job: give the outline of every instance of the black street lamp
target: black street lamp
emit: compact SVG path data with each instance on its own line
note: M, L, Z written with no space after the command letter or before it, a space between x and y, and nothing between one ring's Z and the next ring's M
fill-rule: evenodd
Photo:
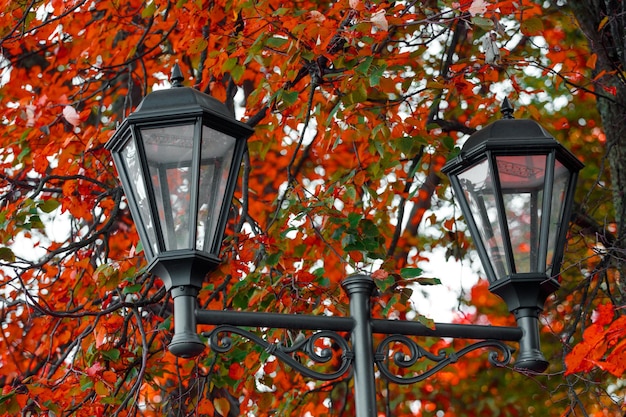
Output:
M234 120L225 105L214 98L195 89L182 86L183 77L177 64L172 73L172 89L151 92L146 96L134 113L124 120L106 146L111 151L149 264L147 268L162 279L174 299L176 333L170 345L171 352L180 356L195 356L206 348L197 333L195 320L196 296L204 281L205 276L220 264L219 253L247 138L254 132L249 126Z
M478 131L469 137L459 156L449 161L442 169L449 177L474 241L492 292L500 296L514 314L519 326L524 332L516 362L517 367L543 372L548 365L541 352L539 342L538 317L548 296L559 288L558 276L570 218L578 172L584 166L576 157L558 142L535 121L513 118L510 102L506 98L502 107L503 118Z
M517 318L518 327L467 325L436 323L434 330L414 321L375 319L371 317L371 298L376 286L371 276L358 274L347 277L342 284L350 299L350 317L198 309L196 297L206 275L219 265L219 252L246 140L254 132L250 127L235 120L222 103L207 95L181 85L183 79L177 65L172 72L173 89L152 92L120 126L106 146L111 151L152 272L162 278L174 301L175 332L168 349L179 357L194 357L204 350L205 344L197 333L197 324L218 326L204 335L215 352L227 352L233 345L229 335L237 334L255 343L305 376L321 380L342 378L351 369L353 373L357 417L376 417L375 368L392 383L407 384L422 381L471 351L482 348L492 349L491 362L502 367L511 361L512 349L503 341L519 341L521 348L515 366L521 370L543 372L547 364L539 348L537 317L547 296L559 287L555 277L559 271L577 175L582 164L536 123L528 120L500 120L477 132L469 138L460 155L445 166L474 239L493 292L501 296ZM407 336L422 336L473 339L478 341L456 352L432 354ZM277 328L316 331L288 346L271 343L243 327ZM426 371L401 376L390 367L410 368L418 359L428 359L436 364ZM306 365L326 363L335 357L339 366L334 370L318 371ZM387 335L374 350L374 333ZM332 342L333 349L319 349L319 340ZM296 358L297 351L308 355L309 362ZM503 112L509 116L512 112L506 100ZM349 341L340 333L350 333Z

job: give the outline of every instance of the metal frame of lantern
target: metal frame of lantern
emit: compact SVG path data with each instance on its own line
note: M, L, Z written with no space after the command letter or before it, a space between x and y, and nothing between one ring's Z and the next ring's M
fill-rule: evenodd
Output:
M525 331L515 365L541 372L549 365L540 351L538 317L548 296L560 287L558 280L574 196L578 172L584 165L535 121L524 119L513 119L510 102L506 98L502 107L504 117L471 135L458 156L447 163L441 171L448 175L463 213L490 285L490 291L500 296L515 316L519 327Z
M170 345L172 352L183 355L202 352L206 345L197 335L195 318L196 298L207 274L220 264L219 252L247 139L254 131L249 126L234 119L224 104L212 97L192 88L182 86L183 76L176 64L172 73L172 88L153 92L146 96L134 112L126 118L106 145L112 153L148 263L147 269L160 277L174 299L175 336Z
M193 357L204 351L205 343L197 334L197 324L217 326L202 334L213 352L222 353L232 348L234 334L247 339L309 378L327 381L354 376L356 417L376 417L375 367L387 380L400 384L409 384L426 379L444 367L476 349L490 349L490 361L499 367L510 363L513 350L504 341L519 341L523 352L533 353L533 361L517 361L518 370L538 371L534 347L538 347L538 340L528 339L526 322L518 320L518 327L470 325L438 323L432 329L414 321L371 318L371 298L376 292L376 282L368 275L358 274L347 277L341 285L349 297L350 315L346 317L272 313L249 311L216 311L197 308L197 295L206 274L219 264L219 250L246 139L253 132L248 126L235 120L222 103L200 92L180 87L182 78L176 66L173 73L174 88L149 94L134 113L123 122L106 146L111 151L149 262L149 269L163 279L174 300L174 335L169 346L170 351L180 357ZM173 226L163 218L165 225L158 222L161 218L155 192L150 190L150 169L144 150L143 128L181 126L181 120L194 124L193 152L199 152L204 127L224 134L236 143L226 185L222 189L224 197L217 208L219 220L210 250L203 248L170 249L161 229ZM477 341L457 351L430 352L415 341L415 337L460 338ZM297 339L290 345L271 343L264 337L246 328L304 330L314 333ZM200 187L199 170L201 157L194 154L189 165L193 170L191 185L186 191L193 207L197 209L198 196L192 194L211 191ZM422 359L435 364L420 371L411 368ZM449 164L446 168L453 171L453 186L458 194L459 186L454 166ZM461 203L466 218L472 217L468 205ZM383 339L374 347L374 334L384 335ZM470 229L475 236L476 224L470 221ZM482 250L481 261L490 260ZM530 286L539 287L540 283L530 280ZM334 357L334 369L326 368ZM138 151L134 154L128 150L134 145ZM140 164L133 173L131 164ZM165 200L160 207L161 211L168 204ZM458 163L463 166L467 163L461 158ZM195 240L189 237L188 242L191 246ZM150 227L160 234L150 233ZM147 209L142 203L150 203ZM170 199L177 198L166 193Z

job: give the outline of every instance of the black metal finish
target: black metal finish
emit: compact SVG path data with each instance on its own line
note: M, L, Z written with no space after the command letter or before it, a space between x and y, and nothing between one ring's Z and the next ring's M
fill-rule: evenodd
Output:
M171 295L174 300L174 326L175 332L168 348L174 355L186 358L195 357L204 351L205 345L198 335L196 325L195 312L197 301L198 290L192 286L188 285L172 288Z
M383 340L376 349L375 361L381 373L389 380L398 384L411 384L425 380L448 365L456 362L465 355L475 350L486 348L492 349L489 355L489 361L496 366L506 366L510 362L513 350L501 341L495 340L486 340L474 343L458 351L450 352L441 351L437 354L433 354L405 335L392 335ZM399 375L391 370L390 361L398 368L407 369L413 366L422 359L437 363L433 367L418 373L413 373L409 375ZM404 347L402 352L397 346ZM403 352L408 350L408 353Z
M226 324L244 327L277 328L299 330L329 330L341 332L351 332L354 326L354 321L351 317L321 316L259 312L241 311L219 310L198 310L196 313L198 324L215 325L222 325Z
M183 76L176 64L172 72L172 88L154 91L147 95L133 113L123 121L105 147L111 151L116 166L149 264L147 269L158 275L164 280L167 289L181 285L190 285L200 288L207 274L220 264L219 252L247 139L254 131L251 127L236 120L226 106L217 99L192 88L182 86ZM168 171L171 167L188 174L188 194L184 196L189 202L187 223L180 227L188 232L186 240L177 248L173 237L175 213L171 210L168 181ZM202 183L202 169L210 165L214 170L223 165L218 165L219 158L206 158L202 153L211 149L207 144L214 144L216 134L225 141L224 149L232 149L232 159L223 157L232 164L223 166L228 178L220 187ZM153 129L174 129L185 126L187 133L172 137L154 138L152 144L181 151L172 151L173 164L164 156L158 155L149 165L145 133ZM206 219L216 226L209 230L215 235L208 241L206 235L203 248L197 248L197 242L201 240L198 234L198 213L201 209L199 195L207 196L218 191L223 191L221 203L210 201L220 207L202 208L211 215ZM155 184L159 185L163 195L159 196L155 191ZM163 210L159 210L158 204L162 204ZM218 175L213 171L214 180Z
M354 318L350 317L308 315L242 311L220 310L196 310L197 323L203 325L222 325L227 324L243 327L278 328L297 330L330 330L338 332L352 332L355 324ZM375 334L404 334L410 336L457 338L472 339L494 339L513 342L518 341L522 338L523 332L519 327L476 325L468 325L444 323L434 323L434 327L430 328L417 321L371 319L371 331Z
M542 373L548 365L540 350L538 332L538 317L548 296L560 287L557 278L560 269L578 172L584 165L534 120L513 119L513 109L509 101L505 100L502 106L503 119L494 122L470 136L457 157L447 162L442 171L448 175L474 241L492 292L500 296L515 315L518 325L523 331L516 368ZM521 205L531 222L523 223L508 217ZM529 248L526 258L517 253L524 244ZM512 230L517 232L513 240Z
M563 249L569 222L569 218L578 171L584 166L572 153L563 146L540 125L532 120L512 118L512 109L507 99L503 105L502 111L505 118L490 124L469 137L458 156L448 161L441 171L450 177L450 181L467 223L488 279L491 283L503 277L501 271L494 270L477 225L481 218L476 221L466 198L459 176L473 167L486 161L490 164L493 186L493 193L499 213L498 222L501 230L505 257L511 273L519 272L516 267L508 230L509 226L504 216L505 211L502 199L504 192L499 182L497 158L504 156L532 157L534 155L547 156L545 172L540 190L543 194L542 214L550 214L554 179L554 162L558 161L568 172L569 178L563 202L563 213L557 213L560 221L553 247L548 249L549 215L544 215L536 237L531 237L530 242L540 242L536 271L546 272L546 277L556 276L560 271ZM553 251L553 258L548 270L540 270L538 261L543 260L545 265L546 255L549 249Z
M402 320L391 320L373 319L371 324L373 333L384 334L403 334L409 336L416 336L431 337L472 339L476 340L483 339L495 339L503 341L519 341L523 335L523 330L517 327L455 324L445 323L434 323L434 327L430 328L418 322Z
M310 336L301 338L289 346L271 343L254 333L232 325L222 325L209 332L202 333L209 339L209 346L217 353L226 353L234 346L230 334L236 334L249 340L261 347L269 354L274 356L300 373L310 378L325 381L335 380L344 376L348 370L354 358L354 353L350 348L345 338L337 333L330 331L320 331ZM340 366L335 370L322 372L305 366L326 363L336 356L340 356ZM318 347L317 342L325 339L329 341L328 345L338 346L337 353L330 348L324 348L318 353ZM309 363L304 363L295 357L297 352L302 352L308 357Z
M227 311L195 310L195 318L184 318L180 320L205 325L218 325L212 330L202 334L209 339L209 348L218 353L225 353L234 346L232 335L238 335L252 342L307 377L325 381L348 377L347 372L351 367L355 380L356 417L376 417L375 365L383 377L394 383L409 384L424 380L470 352L479 349L491 349L489 361L497 366L505 366L510 362L513 349L503 342L523 340L524 331L518 327L509 327L436 323L433 329L415 321L374 319L370 315L370 299L376 285L370 276L358 274L345 279L342 285L350 298L350 317L304 315L241 311ZM447 337L480 340L458 351L431 353L408 336L423 337ZM295 342L288 346L270 342L244 327L268 329L312 330L316 332L307 337L297 337ZM430 360L435 365L424 371L400 377L392 368L409 368L420 360ZM531 354L526 356L525 365L537 367L537 362L530 362L535 351L535 344L533 340L523 351ZM329 362L333 358L337 358L338 368L319 370L319 365ZM386 334L386 338L374 350L372 334ZM335 347L315 351L314 346L321 340L329 340L325 345ZM399 345L409 351L408 355L392 350ZM298 353L306 354L306 359L302 360ZM189 314L187 309L180 314Z
M344 280L342 285L350 299L350 313L355 323L351 337L354 354L354 386L356 410L357 416L368 416L373 417L377 416L374 365L373 344L371 325L371 311L370 300L375 288L375 283L370 276L358 274L349 277Z
M177 65L172 74L173 89L153 92L145 98L135 112L123 122L106 146L113 155L151 270L162 278L173 299L175 327L169 350L179 357L195 357L204 351L206 345L197 333L197 325L215 325L213 330L203 333L213 351L226 354L234 345L233 334L247 339L307 377L325 381L346 378L351 370L354 376L356 417L377 417L375 370L391 382L409 384L424 380L475 349L490 349L489 359L496 367L510 364L513 350L503 341L519 341L520 350L514 367L525 371L542 372L548 365L540 350L538 317L546 298L560 286L554 277L559 271L577 175L583 164L534 121L512 119L513 109L507 99L502 106L503 119L489 125L469 138L458 157L448 162L441 171L448 173L490 283L490 290L504 299L516 318L518 327L481 326L438 323L432 328L410 321L371 319L371 299L376 286L370 275L355 274L341 283L350 300L350 317L297 315L243 311L213 311L197 309L197 296L207 274L220 265L219 251L230 205L247 137L254 133L250 127L235 120L224 104L206 94L182 86L183 77ZM542 189L533 183L520 191L529 195L531 211L530 240L538 249L528 257L531 271L522 273L516 264L499 176L499 157L531 156L538 154L547 158ZM191 172L189 179L191 186L189 222L197 228L179 236L162 232L175 230L175 211L163 194L169 195L168 158L152 158L159 167L149 166L142 134L144 128L178 127L184 124L193 126L193 156L185 161L181 172ZM211 142L211 149L217 145L216 158L204 160L201 155L204 127L237 142L227 150L233 155L232 166L222 163L223 175L229 174L227 184L201 184L201 168L211 165L213 180L220 161L226 160L218 142ZM561 222L551 242L551 221L553 182L566 177L555 177L555 160L568 170L567 182L560 185L565 196L560 215ZM493 177L493 198L482 188L464 190L464 184L476 182L466 180L462 185L459 175L486 162ZM460 350L431 353L415 341L414 337L462 338L477 341ZM245 328L309 330L289 345L272 342ZM502 255L484 243L479 224L488 226L488 238L502 238ZM197 222L202 202L217 219L209 237L209 223ZM464 191L470 194L474 191L481 218L476 220ZM492 225L486 207L486 198L496 201L492 206L501 215ZM525 164L503 159L503 172L509 174L507 167L525 166L535 170L534 160ZM410 369L421 360L433 362L434 366L422 371ZM518 181L503 177L515 194ZM374 334L387 335L374 349ZM159 208L172 216L161 219ZM333 358L337 366L329 370L327 365ZM550 249L553 263L546 266ZM151 184L151 176L159 179L157 185ZM214 194L224 187L224 196ZM184 242L179 247L177 237ZM153 156L161 153L151 150Z
M550 364L545 358L540 348L539 327L538 313L541 311L537 309L519 309L515 311L515 316L519 327L524 330L524 336L520 341L520 348L514 366L518 369L538 373L545 371Z

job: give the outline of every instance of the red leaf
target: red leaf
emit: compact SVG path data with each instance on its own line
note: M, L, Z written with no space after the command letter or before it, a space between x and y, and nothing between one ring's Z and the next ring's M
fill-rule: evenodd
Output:
M88 376L93 377L97 375L98 373L102 372L105 368L98 362L95 363L95 364L88 368L85 371Z
M244 370L242 366L238 363L234 363L230 365L229 370L229 377L234 380L238 382L242 378L244 374Z

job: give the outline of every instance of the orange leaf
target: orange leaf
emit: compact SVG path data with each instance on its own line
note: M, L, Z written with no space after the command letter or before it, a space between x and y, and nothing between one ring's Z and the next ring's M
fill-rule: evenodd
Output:
M595 53L590 55L586 62L586 66L591 69L593 69L596 67L597 57L597 53L596 55Z

